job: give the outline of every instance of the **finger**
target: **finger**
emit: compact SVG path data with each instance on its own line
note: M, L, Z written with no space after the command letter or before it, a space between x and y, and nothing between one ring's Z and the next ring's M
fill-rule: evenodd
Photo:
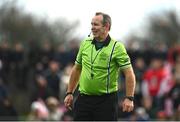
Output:
M69 108L68 107L71 105L67 102L65 102L65 107Z
M71 101L68 99L67 98L64 102L65 106L68 107L71 105Z
M73 110L72 109L70 102L67 102L67 106L66 106L69 110Z
M128 107L127 112L131 112L131 107Z
M129 107L126 106L124 111L127 112L129 112Z
M132 105L130 108L130 112L133 111L134 107Z
M67 108L67 100L65 98L64 102L64 104Z
M125 105L123 109L123 112L131 112L132 111L132 107L130 106Z
M70 110L72 110L72 107L70 106L67 108Z
M69 104L65 103L65 107L68 107L68 105Z
M72 110L72 108L70 102L65 102L65 107L70 110Z
M123 112L126 110L126 107L124 103L122 104Z
M131 112L133 109L132 105L131 107L130 105L127 109L127 112Z
M123 108L123 112L126 112L128 109L128 107L124 105Z

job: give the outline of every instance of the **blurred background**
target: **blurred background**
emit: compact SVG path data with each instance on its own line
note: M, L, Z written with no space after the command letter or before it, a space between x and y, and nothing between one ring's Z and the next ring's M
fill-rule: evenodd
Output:
M91 20L96 12L101 11L109 14L112 18L112 28L110 35L125 44L128 53L131 59L136 76L137 84L135 94L135 108L133 112L129 113L122 112L121 105L123 98L125 89L124 76L120 71L119 86L119 109L118 120L132 120L136 121L151 120L176 121L180 120L180 14L180 2L177 0L140 0L132 1L128 0L124 1L118 0L114 0L110 1L106 0L75 0L9 0L1 0L0 3L0 120L34 120L38 121L55 120L68 121L72 120L72 112L67 110L64 106L63 102L71 69L74 63L79 47L81 40L87 37L91 29ZM75 98L78 95L76 91Z

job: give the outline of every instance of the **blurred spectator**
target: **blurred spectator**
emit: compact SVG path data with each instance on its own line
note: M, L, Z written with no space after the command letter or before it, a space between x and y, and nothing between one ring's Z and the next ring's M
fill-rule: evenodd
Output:
M48 120L48 116L49 116L48 110L43 100L42 99L38 99L38 100L33 102L31 105L31 109L29 114L27 118L28 121L43 121Z
M171 120L178 121L180 121L180 104L177 109L175 111L174 115L173 115Z
M177 109L180 104L180 74L179 76L180 72L180 54L178 57L178 54L174 63L173 72L173 78L174 82L172 83L174 83L172 88L171 89L167 94L165 97L164 102L165 100L165 102L164 106L166 115L168 118L169 119L174 115L177 110Z
M42 45L42 48L40 48L40 53L38 57L39 57L39 62L40 60L46 70L48 67L49 61L53 59L53 55L54 51L50 42L49 41L45 41Z
M5 98L6 100L8 96L8 92L6 86L4 84L2 79L0 77L0 100L1 102L5 100Z
M180 72L180 54L178 55L177 55L175 63L173 69L174 79L180 79L180 74L179 76Z
M146 111L143 107L139 107L135 110L136 116L136 121L148 121L150 119L149 116Z
M180 77L175 77L175 83L174 85L168 94L167 98L165 100L165 111L168 118L169 116L169 118L173 116L174 115L179 114L180 110L179 112L180 102Z
M166 121L166 115L164 111L158 111L157 114L157 120L160 121Z
M59 63L55 60L51 60L48 65L48 69L46 70L44 74L46 78L48 85L51 89L53 93L53 96L57 98L58 99L59 99L60 91L60 86L59 88L61 81L60 82L61 78L61 73L59 67Z
M4 77L2 76L3 72L2 70L3 66L2 60L0 58L0 78Z
M40 61L40 50L39 46L34 42L38 40L28 40L28 48L27 57L28 61L27 59L28 62L29 70L33 70L34 66L35 68L36 63Z
M46 100L48 97L53 95L53 93L52 89L48 86L47 81L45 77L41 75L38 75L36 78L35 88L34 88L31 99L32 101L36 101L38 99Z
M8 92L5 85L3 83L2 79L0 79L0 121L11 120L17 121L18 119L18 115L16 111L9 98L8 97Z
M61 107L59 102L57 98L53 97L49 97L46 99L46 103L49 113L48 120L51 121L58 121L62 120L63 115L64 113L63 109L59 108Z
M9 120L13 121L11 120L16 121L18 120L18 116L17 112L14 107L12 103L9 99L5 99L4 101L0 102L0 120L3 121L1 120L6 120L6 121L8 120L11 121Z
M73 65L72 64L68 64L63 71L61 79L60 90L61 88L60 97L60 98L64 98L66 93L68 82L69 84L69 80L71 71Z
M129 120L132 121L148 121L150 119L149 116L146 111L143 107L138 107L138 109L137 107L132 115L131 115Z
M76 56L78 52L79 48L78 43L74 40L73 40L69 42L69 47L70 45L69 49L70 48L68 52L68 63L74 63L76 59Z
M2 65L2 70L1 68L2 72L1 71L2 74L1 75L5 83L7 84L9 79L9 72L10 68L11 56L11 51L9 43L6 41L4 41L0 43L0 58Z
M36 71L34 71L36 75L40 75L43 74L43 73L45 69L45 68L42 62L37 62L34 70Z
M153 98L153 106L160 107L162 107L161 100L162 96L166 93L167 93L170 88L173 87L168 83L172 81L170 76L171 76L170 72L169 70L171 69L166 68L166 66L162 58L158 55L151 60L150 66L144 74L143 79L142 88L142 92L144 97L148 97L148 96Z
M60 43L54 55L54 57L59 63L61 71L62 70L65 68L69 61L68 62L68 57L67 48L66 50L65 45L61 44Z
M25 60L25 53L23 45L21 43L17 42L16 44L15 42L14 49L12 51L11 55L12 59L11 64L11 72L13 77L12 77L16 83L17 87L21 89L26 89L26 79L25 79L27 74Z
M168 51L168 61L173 65L174 65L178 56L179 54L180 56L180 45L179 44L175 44L175 45L171 47Z
M137 57L134 62L135 62L134 65L134 71L136 75L136 85L135 94L136 98L135 96L135 101L136 105L141 106L141 101L138 100L142 99L142 89L140 88L142 88L141 84L142 86L142 80L143 76L142 78L144 71L145 73L146 67L146 65L144 59L141 57Z

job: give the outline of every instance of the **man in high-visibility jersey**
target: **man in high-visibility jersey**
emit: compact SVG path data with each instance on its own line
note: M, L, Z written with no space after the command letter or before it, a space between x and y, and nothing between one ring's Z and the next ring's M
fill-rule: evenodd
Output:
M101 12L97 12L93 18L91 22L92 28L91 27L93 37L89 37L81 42L80 48L76 59L75 64L72 69L72 71L69 82L65 99L64 98L64 103L67 108L71 109L73 101L73 94L78 84L79 84L79 94L73 108L74 114L74 120L89 120L87 121L96 120L117 120L118 99L117 95L118 89L118 79L119 69L123 71L125 77L126 85L126 94L125 98L123 102L123 111L129 112L133 110L134 106L133 100L134 96L135 84L135 77L133 69L131 65L130 59L123 44L117 41L110 37L109 33L111 26L111 20L110 16L106 14Z

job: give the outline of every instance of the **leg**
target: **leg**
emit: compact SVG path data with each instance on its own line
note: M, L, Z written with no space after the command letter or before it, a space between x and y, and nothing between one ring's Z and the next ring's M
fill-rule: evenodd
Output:
M103 98L102 97L102 101L96 105L96 108L93 115L94 116L94 120L107 121L117 121L117 117L118 105L118 99L117 94L114 94L107 96Z
M83 121L81 120L87 121L91 121L93 119L92 116L92 107L91 107L89 99L86 98L86 97L79 95L76 101L75 100L74 109L74 121Z

